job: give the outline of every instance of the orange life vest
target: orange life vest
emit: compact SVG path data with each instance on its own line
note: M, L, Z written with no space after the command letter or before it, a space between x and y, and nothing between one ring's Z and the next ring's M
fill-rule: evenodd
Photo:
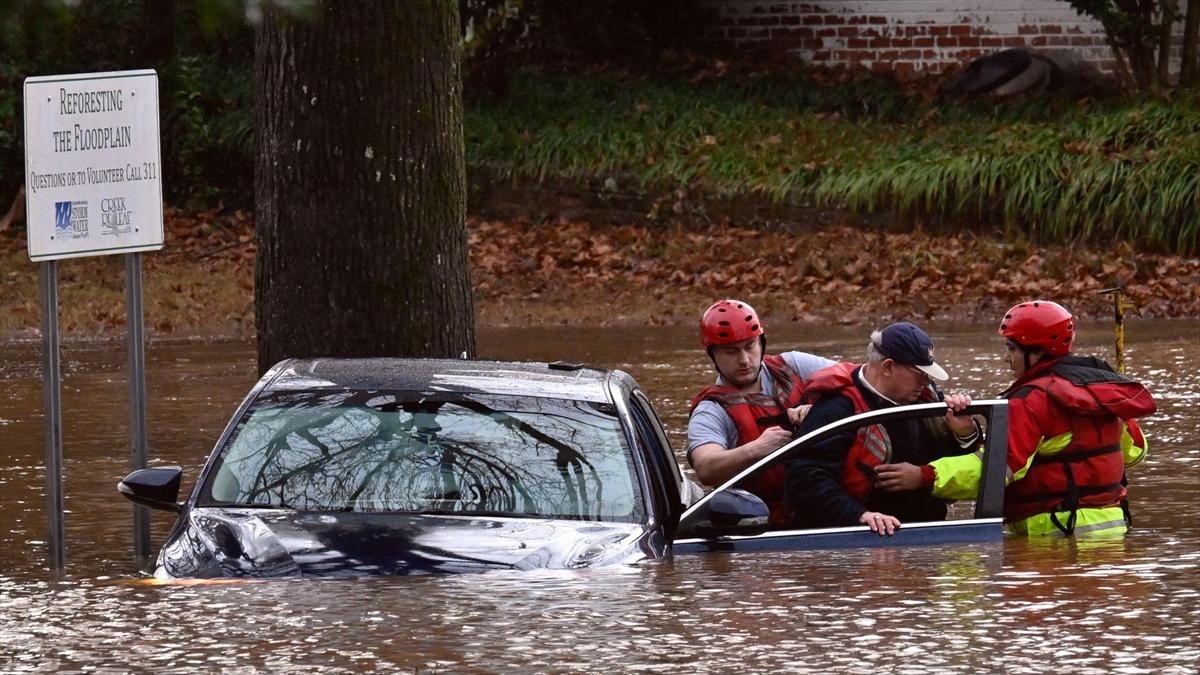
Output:
M1031 379L1019 383L1003 394L1006 398L1022 400L1036 389L1046 393L1046 409L1033 411L1024 418L1041 420L1040 436L1050 438L1070 432L1069 444L1059 453L1035 456L1025 476L1008 487L1005 500L1006 519L1014 521L1040 513L1067 512L1067 523L1057 525L1065 531L1072 529L1074 510L1083 507L1107 507L1121 504L1126 495L1124 483L1124 461L1120 446L1122 432L1127 428L1137 442L1142 434L1133 419L1154 413L1157 405L1143 385L1100 365L1099 360L1066 356L1037 371Z
M761 393L747 394L730 385L709 385L692 399L691 412L703 401L709 400L719 404L736 425L739 446L756 440L766 428L776 426L793 430L786 409L799 405L804 400L805 384L780 355L770 355L763 358L763 363L774 386L774 398ZM752 479L744 487L764 500L771 510L771 522L787 522L787 511L784 496L784 467L780 462Z
M843 489L853 498L865 503L875 485L875 467L890 461L892 449L890 438L881 424L860 426L849 449L840 480ZM840 362L813 373L807 384L806 395L812 403L825 394L843 394L852 402L855 414L867 413L870 408L854 380L854 372L861 366L848 362Z

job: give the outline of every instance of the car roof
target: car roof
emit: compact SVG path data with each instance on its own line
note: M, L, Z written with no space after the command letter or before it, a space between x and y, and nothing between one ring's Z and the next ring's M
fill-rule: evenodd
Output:
M457 359L388 358L318 358L314 359L291 359L278 364L262 378L263 386L260 395L281 391L320 389L345 389L419 391L441 391L461 393L489 393L570 399L597 402L610 402L605 384L612 377L625 391L636 385L626 373L560 362L536 363Z

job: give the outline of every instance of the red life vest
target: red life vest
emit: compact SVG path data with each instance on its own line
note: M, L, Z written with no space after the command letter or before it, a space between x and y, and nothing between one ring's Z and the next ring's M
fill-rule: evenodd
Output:
M1046 409L1033 411L1032 417L1042 421L1041 437L1050 438L1070 432L1069 444L1059 453L1035 456L1025 476L1007 487L1005 502L1006 520L1014 521L1040 513L1068 512L1066 524L1055 523L1066 532L1072 531L1075 509L1086 507L1107 507L1121 504L1126 495L1124 484L1124 461L1120 446L1121 435L1128 419L1131 433L1140 438L1140 431L1132 419L1153 413L1156 408L1153 398L1143 385L1113 371L1097 359L1065 356L1039 368L1036 364L1033 376L1002 394L1007 398L1021 400L1037 389L1046 394Z
M805 383L786 363L782 356L770 355L763 358L763 363L774 386L774 397L761 394L747 394L730 385L710 385L694 397L691 403L691 412L703 401L710 400L720 405L733 421L738 433L738 446L754 441L769 427L778 426L790 430L792 426L787 415L787 409L799 405L804 399ZM779 463L753 478L744 487L765 501L771 511L770 522L779 523L788 521L784 493L784 466Z
M892 450L890 438L881 424L860 427L848 452L843 468L840 482L847 494L864 504L875 485L875 466L889 462ZM846 396L852 402L855 414L867 413L870 408L855 382L854 373L860 365L848 362L841 362L818 371L811 376L807 384L806 393L811 403L826 394L837 394Z

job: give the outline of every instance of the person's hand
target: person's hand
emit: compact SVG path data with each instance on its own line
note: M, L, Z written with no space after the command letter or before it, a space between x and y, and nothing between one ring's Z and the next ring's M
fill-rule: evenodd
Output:
M754 450L753 455L755 459L759 459L768 455L781 447L793 439L792 433L778 426L774 426L766 428L755 442L753 442Z
M795 427L799 427L804 418L805 418L811 409L813 405L801 405L787 409L787 414L791 424Z
M859 522L866 525L873 531L881 536L894 534L895 530L901 527L901 522L896 518L892 516L877 512L867 511L860 516Z
M957 437L965 439L975 433L975 423L971 415L960 415L959 413L971 405L971 399L968 394L960 393L945 395L944 402L948 407L945 418L947 426Z
M920 489L923 484L921 468L910 463L882 464L875 468L876 478L876 485L883 490L890 492L908 491Z

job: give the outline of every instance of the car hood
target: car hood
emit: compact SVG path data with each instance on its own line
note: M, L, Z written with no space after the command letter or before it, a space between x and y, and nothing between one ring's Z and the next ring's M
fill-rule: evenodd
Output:
M191 509L161 552L156 576L167 578L186 577L254 577L392 575L483 571L493 569L563 569L630 562L654 554L642 524L519 518L384 513L320 513L279 510L199 507Z

